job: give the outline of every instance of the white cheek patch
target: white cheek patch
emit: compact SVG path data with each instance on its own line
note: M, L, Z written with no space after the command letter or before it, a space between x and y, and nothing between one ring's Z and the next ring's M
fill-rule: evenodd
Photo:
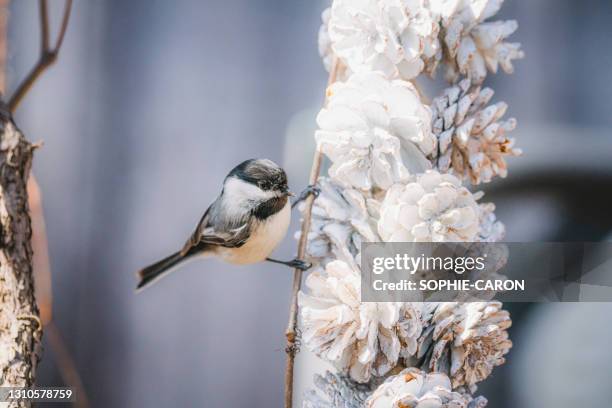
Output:
M273 191L265 191L253 184L244 181L235 177L231 177L225 182L224 189L224 198L226 209L232 212L238 212L245 208L252 206L256 202L261 202L277 196Z

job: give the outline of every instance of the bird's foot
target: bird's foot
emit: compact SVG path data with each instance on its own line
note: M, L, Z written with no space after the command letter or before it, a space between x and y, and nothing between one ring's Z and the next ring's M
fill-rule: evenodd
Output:
M299 259L295 259L293 260L288 262L287 265L293 268L300 269L298 270L305 271L312 267L312 264L308 262Z
M292 209L293 208L301 202L306 200L310 195L313 195L315 199L316 198L318 197L321 191L319 187L315 185L308 185L300 194L296 200L292 205Z

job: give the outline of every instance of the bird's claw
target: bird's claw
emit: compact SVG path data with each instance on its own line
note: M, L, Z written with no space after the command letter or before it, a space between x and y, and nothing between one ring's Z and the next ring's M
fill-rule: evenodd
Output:
M316 198L320 195L321 191L321 189L316 185L308 185L305 189L302 194L304 194L307 198L309 195L313 195Z
M298 270L305 271L312 267L312 264L308 262L302 260L296 259L293 260L288 262L287 265L293 268L300 269Z
M315 199L319 196L321 191L319 187L315 185L308 185L300 194L296 200L292 205L292 208L299 204L301 202L305 200L311 195L313 195Z

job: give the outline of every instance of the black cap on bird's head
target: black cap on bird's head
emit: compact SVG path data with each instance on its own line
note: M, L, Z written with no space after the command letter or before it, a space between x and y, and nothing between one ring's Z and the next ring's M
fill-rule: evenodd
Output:
M227 177L236 177L244 181L255 185L265 191L275 191L287 194L290 194L288 187L286 173L282 168L272 161L267 159L251 159L243 162L237 166L229 173Z

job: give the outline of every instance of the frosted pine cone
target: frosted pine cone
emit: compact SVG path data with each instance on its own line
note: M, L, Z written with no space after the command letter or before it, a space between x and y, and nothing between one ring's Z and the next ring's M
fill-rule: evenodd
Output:
M340 259L349 264L353 264L356 257L358 258L362 242L371 242L380 241L376 228L375 216L377 212L376 208L379 204L372 198L368 198L355 189L343 188L328 178L321 178L318 183L321 191L313 205L311 226L308 238L308 256L322 262L331 259Z
M426 157L435 151L436 139L431 131L431 115L429 109L422 104L413 85L408 82L399 80L389 81L380 74L373 73L353 74L346 82L333 84L328 90L328 106L322 109L317 118L319 129L314 135L323 153L330 158L332 165L329 171L329 177L344 185L366 191L373 188L386 189L396 182L407 180L410 172L420 172L432 166Z
M303 340L308 348L324 359L334 364L342 373L346 373L352 380L362 383L370 381L372 377L383 376L396 366L400 357L408 356L416 352L415 342L421 335L421 314L418 304L411 306L397 302L360 302L361 277L359 272L344 262L335 260L327 264L325 268L316 270L309 275L305 283L310 293L300 292L298 297L303 329Z
M366 408L416 408L425 407L448 408L481 408L487 406L487 400L482 397L473 398L468 395L452 391L451 382L444 373L425 373L415 368L408 368L396 375L390 377L381 385L375 391L366 402Z
M457 178L449 174L441 174L436 171L431 170L417 176L414 182L406 184L395 184L388 191L381 205L381 215L378 225L378 231L383 240L389 242L473 242L479 230L479 208L476 201L477 197L464 187Z
M371 384L360 384L343 375L327 371L324 375L315 375L314 380L317 390L310 390L306 392L303 404L303 408L363 408L368 397L374 390L375 386Z
M486 107L494 93L491 89L471 86L469 80L465 79L456 85L446 89L443 95L434 99L432 104L433 118L433 131L438 139L438 150L434 157L434 163L441 172L449 171L461 178L469 178L473 184L488 182L496 175L503 177L507 176L506 156L517 156L522 153L520 149L514 148L515 140L506 135L516 127L516 119L500 120L507 110L507 104L500 102Z
M324 23L320 33L319 41L321 53L324 59L330 60L329 56L333 51L352 72L380 71L388 78L402 78L408 80L416 78L424 69L431 74L441 58L441 50L438 38L439 24L426 6L427 0L408 1L404 0L366 0L362 1L346 0L334 0L327 22L324 12ZM330 42L330 47L325 46L328 37Z
M423 358L422 366L424 370L446 373L451 378L453 390L459 387L465 387L473 393L476 388L475 384L487 378L495 367L505 363L504 356L512 346L512 342L508 338L507 330L511 325L511 320L508 312L502 309L501 302L491 302L457 303L439 303L432 313L429 325L425 329L419 342L417 357Z
M325 271L319 269L311 273L306 280L306 287L310 290L310 294L300 293L298 298L300 307L303 327L303 339L308 348L324 359L334 364L337 368L357 382L368 382L372 376L382 376L396 365L400 352L400 342L395 332L394 328L400 317L401 303L360 303L360 273L342 261L333 261L326 265Z
M518 27L517 22L513 20L503 21L483 22L498 12L504 0L431 0L431 9L433 14L441 18L443 45L445 56L445 61L448 67L447 78L454 83L460 75L467 76L475 83L482 83L487 75L487 69L495 74L500 66L505 73L513 73L512 60L524 58L524 54L519 43L510 43L505 41Z
M418 341L423 331L423 320L424 316L430 316L426 311L427 307L424 303L416 302L404 302L400 311L400 318L397 324L397 332L401 345L400 358L408 359L416 355L418 347Z

